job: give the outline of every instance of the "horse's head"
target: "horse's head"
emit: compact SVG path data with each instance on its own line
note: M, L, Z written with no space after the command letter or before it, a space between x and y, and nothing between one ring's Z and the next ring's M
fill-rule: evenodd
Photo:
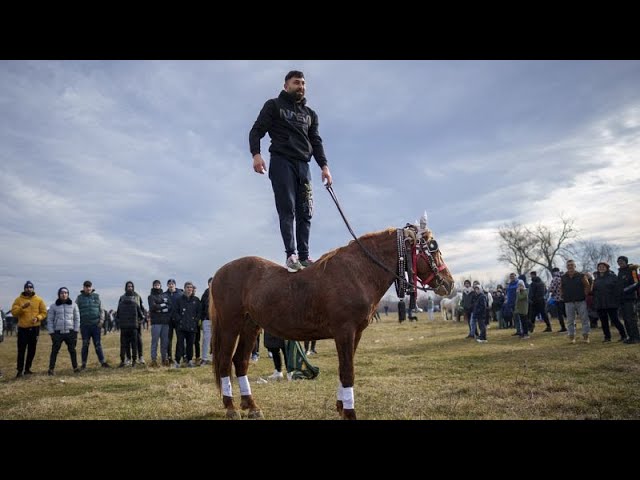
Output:
M413 228L405 228L405 240L413 246L415 246L417 258L415 267L417 275L423 285L428 285L434 289L435 293L441 296L445 296L450 294L454 285L454 280L443 259L439 246L430 229L416 232Z

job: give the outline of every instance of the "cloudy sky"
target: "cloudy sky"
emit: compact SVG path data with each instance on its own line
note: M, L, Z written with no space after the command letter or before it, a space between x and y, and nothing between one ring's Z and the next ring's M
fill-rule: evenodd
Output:
M247 134L265 100L279 95L286 72L294 68L306 72L308 105L316 110L337 195L357 235L414 221L427 209L430 224L456 280L468 276L484 280L501 278L510 268L497 262L496 228L507 222L556 225L560 212L575 219L582 238L619 244L632 261L640 260L638 240L640 118L640 61L1 61L0 66L0 238L0 304L6 311L29 279L49 305L62 285L78 293L84 280L90 279L108 307L114 309L128 279L145 298L154 279L193 280L202 294L208 277L228 261L254 254L281 263L285 260L269 178L253 172ZM320 184L320 169L312 159L315 205L311 236L312 258L348 243L351 238L327 192ZM268 151L269 135L262 140L263 153Z

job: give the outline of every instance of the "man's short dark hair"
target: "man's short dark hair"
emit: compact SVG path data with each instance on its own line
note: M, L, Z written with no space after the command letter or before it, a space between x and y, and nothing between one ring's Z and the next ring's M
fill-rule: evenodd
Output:
M88 280L86 280L85 282L84 280L83 286L86 287L92 287L92 282Z
M561 270L557 267L553 267L555 268L552 268L552 273L558 272Z
M537 272L535 271L531 271L530 274L532 276L537 276Z
M290 79L295 77L296 78L304 78L304 75L302 71L292 70L287 73L285 77L285 82L286 82Z

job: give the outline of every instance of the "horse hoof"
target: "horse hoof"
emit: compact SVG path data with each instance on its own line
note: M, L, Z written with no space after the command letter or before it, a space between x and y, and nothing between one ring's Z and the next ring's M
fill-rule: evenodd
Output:
M227 410L226 413L226 419L235 420L240 420L241 418L239 411L234 409L235 410Z
M257 409L259 410L250 410L248 414L248 419L256 419L256 420L260 419L264 419L264 416L261 410Z
M344 409L342 413L344 421L345 420L356 420L356 414L354 409Z

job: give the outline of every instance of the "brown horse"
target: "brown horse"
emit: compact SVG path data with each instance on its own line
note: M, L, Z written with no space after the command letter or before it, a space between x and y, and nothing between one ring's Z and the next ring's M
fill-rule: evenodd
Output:
M261 327L278 337L302 341L334 338L338 354L340 386L337 397L337 409L344 419L356 419L353 396L354 374L354 355L363 331L368 326L380 300L396 278L392 271L397 271L402 256L414 252L416 274L424 285L431 285L439 295L447 295L451 291L454 281L429 230L418 233L412 228L390 229L364 235L356 242L329 252L301 272L290 273L280 265L259 257L245 257L227 263L214 275L210 291L210 318L212 322L212 340L216 382L221 391L227 418L241 418L233 402L230 374L232 361L240 388L241 400L240 407L248 412L249 418L263 418L262 413L253 399L247 375L250 357L257 336ZM382 268L367 255L362 247L366 248L388 271ZM407 250L401 249L404 242Z

